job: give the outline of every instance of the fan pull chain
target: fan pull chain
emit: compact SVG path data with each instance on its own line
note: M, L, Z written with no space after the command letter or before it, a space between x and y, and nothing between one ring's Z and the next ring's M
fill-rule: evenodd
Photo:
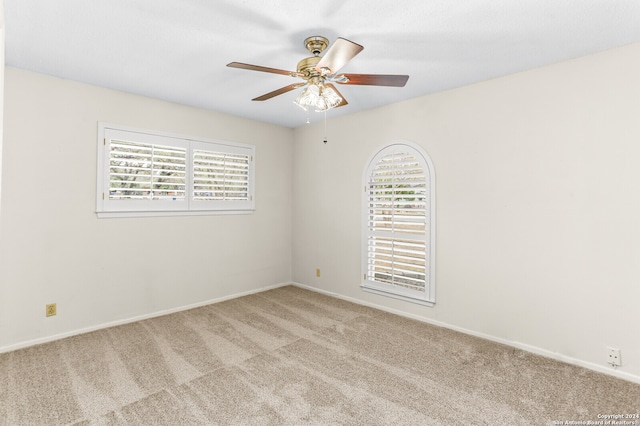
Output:
M326 130L327 116L327 112L325 109L324 114L324 144L327 144L327 134Z

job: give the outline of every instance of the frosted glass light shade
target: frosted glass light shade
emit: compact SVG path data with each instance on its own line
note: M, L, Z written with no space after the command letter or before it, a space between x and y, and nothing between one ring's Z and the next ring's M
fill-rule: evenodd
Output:
M302 108L306 111L310 108L314 108L318 112L324 111L336 107L342 102L342 98L336 93L336 91L330 88L316 84L310 84L305 87L295 100L294 103Z

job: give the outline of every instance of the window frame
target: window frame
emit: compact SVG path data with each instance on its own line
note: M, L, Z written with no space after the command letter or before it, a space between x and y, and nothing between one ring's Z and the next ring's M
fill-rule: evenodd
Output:
M180 216L234 214L252 214L255 210L255 146L241 143L155 131L99 122L98 129L96 212L98 218L127 217ZM160 200L156 199L132 200L118 200L109 198L110 186L110 149L112 140L127 141L135 143L182 148L186 150L185 159L185 200ZM242 200L193 200L194 185L193 154L196 149L226 154L238 154L248 157L247 174L247 198Z
M400 140L383 145L377 148L367 161L363 170L362 181L364 189L361 208L362 220L361 227L362 231L361 252L361 287L363 291L428 306L435 306L435 267L436 247L435 243L436 221L435 170L430 157L423 148L412 142ZM378 162L387 155L401 150L412 154L419 162L423 168L428 181L425 186L428 191L425 208L426 219L424 240L425 244L425 279L424 292L410 289L369 279L369 237L380 237L379 232L371 231L369 226L370 214L370 178Z

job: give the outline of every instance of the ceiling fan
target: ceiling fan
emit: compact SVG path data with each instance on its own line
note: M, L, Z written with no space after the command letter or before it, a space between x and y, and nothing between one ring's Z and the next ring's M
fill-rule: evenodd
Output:
M325 111L331 108L339 107L347 104L346 100L335 87L333 83L341 84L383 86L404 87L409 77L408 75L358 74L337 74L340 69L354 57L363 50L363 46L343 38L338 38L326 52L323 56L319 56L329 45L329 40L322 36L313 36L304 39L305 48L314 55L301 60L297 65L297 71L290 71L248 64L236 62L228 63L228 67L280 74L303 79L305 81L292 84L252 99L254 101L264 101L299 88L305 88L299 95L294 102L306 110L311 107L318 111Z

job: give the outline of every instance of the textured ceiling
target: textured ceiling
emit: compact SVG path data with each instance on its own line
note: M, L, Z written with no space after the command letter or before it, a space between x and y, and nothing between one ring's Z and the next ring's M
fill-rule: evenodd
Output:
M311 2L295 0L4 0L6 27L6 65L78 81L292 127L304 125L308 115L312 122L320 120L324 114L304 111L293 104L297 92L290 92L264 102L251 102L252 98L298 81L287 76L227 68L225 64L235 61L294 71L298 61L308 55L302 40L311 35L322 35L332 40L342 36L366 48L340 71L350 73L409 74L410 78L405 88L354 86L338 86L350 105L329 111L329 117L349 113L452 88L640 41L640 0L407 0L403 1L333 0Z

